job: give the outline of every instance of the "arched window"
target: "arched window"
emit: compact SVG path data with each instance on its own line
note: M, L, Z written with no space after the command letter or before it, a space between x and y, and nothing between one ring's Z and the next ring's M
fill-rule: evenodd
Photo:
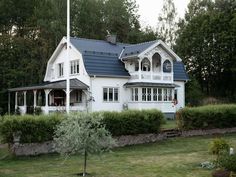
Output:
M141 63L141 67L142 71L150 71L150 60L149 62L148 58L144 58Z
M160 72L161 70L161 56L157 53L155 53L152 57L152 64L153 72Z
M170 73L172 70L172 66L170 61L169 60L165 60L163 64L163 72Z

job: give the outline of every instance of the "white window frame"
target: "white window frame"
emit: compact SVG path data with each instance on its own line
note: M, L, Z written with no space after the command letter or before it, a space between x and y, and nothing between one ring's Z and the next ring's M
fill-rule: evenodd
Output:
M74 60L70 61L70 75L74 75L79 74L80 68L79 69L80 63L79 65L79 60L77 59L78 60Z
M58 77L64 77L64 63L58 63Z
M119 88L120 87L103 87L102 91L103 95L102 93L102 98L103 102L110 102L108 103L113 102L119 102L120 93ZM105 98L107 98L105 101L104 96L104 92L105 88L107 91L107 97ZM117 88L117 92L118 96L117 94L117 100L115 100L115 91ZM112 93L111 91L112 95L112 99L110 101L110 95L109 94L111 89Z

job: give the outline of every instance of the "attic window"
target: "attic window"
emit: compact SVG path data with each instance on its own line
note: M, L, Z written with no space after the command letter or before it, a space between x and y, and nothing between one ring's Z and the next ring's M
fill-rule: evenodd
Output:
M63 77L64 75L64 63L59 63L58 66L58 75L59 77Z
M73 75L74 74L78 74L79 72L79 60L74 60L70 62L71 72L69 72Z

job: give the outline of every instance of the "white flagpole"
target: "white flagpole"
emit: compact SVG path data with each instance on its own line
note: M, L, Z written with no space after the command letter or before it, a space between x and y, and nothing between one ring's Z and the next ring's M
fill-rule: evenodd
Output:
M69 80L70 72L70 52L69 54L70 46L70 0L67 0L67 52L66 63L65 61L66 65L66 71L65 69L66 73L66 111L69 115L70 103L70 78Z

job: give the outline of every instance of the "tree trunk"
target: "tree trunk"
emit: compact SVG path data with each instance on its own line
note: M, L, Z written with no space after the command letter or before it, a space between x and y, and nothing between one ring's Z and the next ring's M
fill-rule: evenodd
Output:
M84 165L83 176L86 176L86 172L87 160L87 152L85 148L84 155Z

